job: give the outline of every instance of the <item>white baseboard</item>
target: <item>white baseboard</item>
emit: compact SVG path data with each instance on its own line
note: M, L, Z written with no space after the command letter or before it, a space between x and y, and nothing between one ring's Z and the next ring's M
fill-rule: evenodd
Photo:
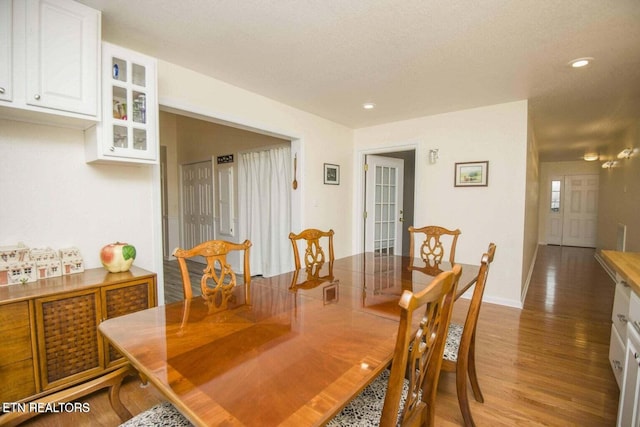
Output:
M490 303L503 306L511 307L519 309L523 309L523 305L521 301L509 299L501 298L490 297L487 297L483 298L483 304L486 303Z
M523 306L531 279L533 273L539 247L539 245L536 245L536 249L531 263L528 272L521 295L521 307Z

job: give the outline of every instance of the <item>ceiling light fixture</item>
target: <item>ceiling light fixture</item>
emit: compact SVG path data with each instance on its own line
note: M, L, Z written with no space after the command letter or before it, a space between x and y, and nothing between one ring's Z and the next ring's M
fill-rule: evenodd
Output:
M620 159L628 159L633 155L634 151L634 149L632 148L626 148L619 153L618 152L617 158Z
M609 169L614 167L617 165L617 161L608 161L604 163L603 162L602 168Z
M594 58L590 57L585 57L581 58L575 59L569 62L569 65L573 68L582 68L587 66L590 65Z
M361 106L366 110L370 110L374 109L376 105L374 103L368 102L366 103L365 103Z
M586 153L583 158L586 161L595 161L599 159L599 155L596 153Z

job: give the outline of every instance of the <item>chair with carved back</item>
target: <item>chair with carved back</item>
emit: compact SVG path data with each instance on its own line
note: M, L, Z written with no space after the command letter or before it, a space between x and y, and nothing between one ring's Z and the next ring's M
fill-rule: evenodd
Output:
M419 257L429 266L435 266L440 264L444 261L449 261L452 266L455 260L455 255L457 240L461 232L459 229L451 230L438 226L428 226L417 228L412 226L408 228L410 236L410 257L414 259L414 251L416 234L424 234L424 240L420 246ZM448 260L445 259L447 250L446 245L448 248Z
M435 400L445 341L452 309L456 287L461 274L461 268L458 264L451 270L440 273L425 289L414 293L405 289L399 302L401 309L396 343L391 368L385 370L326 425L333 427L361 425L379 425L383 427L398 426L434 426ZM411 327L415 312L423 313L422 319L417 329Z
M200 279L200 286L203 296L219 310L225 310L229 301L234 293L234 288L238 283L236 275L227 260L227 255L233 251L243 251L243 282L246 300L249 304L251 275L250 276L249 258L251 243L248 239L241 243L237 243L221 240L210 240L202 243L190 249L176 248L172 255L178 259L182 280L185 299L191 299L193 295L190 272L186 260L198 257L204 257L206 264Z
M467 378L469 379L476 401L483 403L484 399L478 383L475 362L475 347L476 329L483 296L488 276L489 267L494 258L496 245L491 242L487 252L483 254L479 271L467 313L464 325L460 325L452 322L450 324L444 353L442 371L456 372L456 385L459 404L464 420L465 426L475 426L471 412L467 392Z
M190 249L175 248L173 255L178 259L183 285L183 290L185 298L185 310L182 324L179 333L183 333L182 329L186 322L193 293L191 282L191 276L186 260L197 257L204 257L206 265L202 272L200 283L202 294L211 312L226 310L228 304L234 297L234 288L238 285L236 275L227 260L227 255L233 251L244 251L243 275L244 283L245 303L250 304L250 284L251 280L249 264L249 250L252 243L247 239L241 244L219 240L210 240L202 243ZM120 427L167 426L189 426L193 425L169 402L162 402L126 421Z
M335 232L331 229L327 232L311 228L304 230L298 234L291 232L289 238L292 244L295 264L295 269L300 270L302 266L298 244L299 241L304 240L306 244L304 255L304 266L308 269L317 264L334 261L333 237ZM322 238L327 238L328 242L328 260L320 243Z

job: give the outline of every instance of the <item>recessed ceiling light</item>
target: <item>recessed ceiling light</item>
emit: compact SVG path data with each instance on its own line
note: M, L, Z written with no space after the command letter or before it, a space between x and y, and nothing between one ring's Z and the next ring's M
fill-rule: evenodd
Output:
M594 161L598 160L599 156L597 153L588 153L583 156L585 161Z
M581 58L575 59L569 62L569 65L574 68L582 68L589 65L593 60L595 58L589 57L583 57L585 58Z
M365 109L368 110L374 109L376 105L373 103L367 102L369 103L365 103L361 106Z

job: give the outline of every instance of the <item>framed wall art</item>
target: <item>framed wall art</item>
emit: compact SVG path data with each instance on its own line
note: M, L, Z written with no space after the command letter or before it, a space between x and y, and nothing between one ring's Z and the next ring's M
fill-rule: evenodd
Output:
M488 161L478 161L476 162L467 162L455 163L455 168L454 187L477 187L488 186Z
M338 165L324 163L324 184L335 185L340 185L340 166Z

